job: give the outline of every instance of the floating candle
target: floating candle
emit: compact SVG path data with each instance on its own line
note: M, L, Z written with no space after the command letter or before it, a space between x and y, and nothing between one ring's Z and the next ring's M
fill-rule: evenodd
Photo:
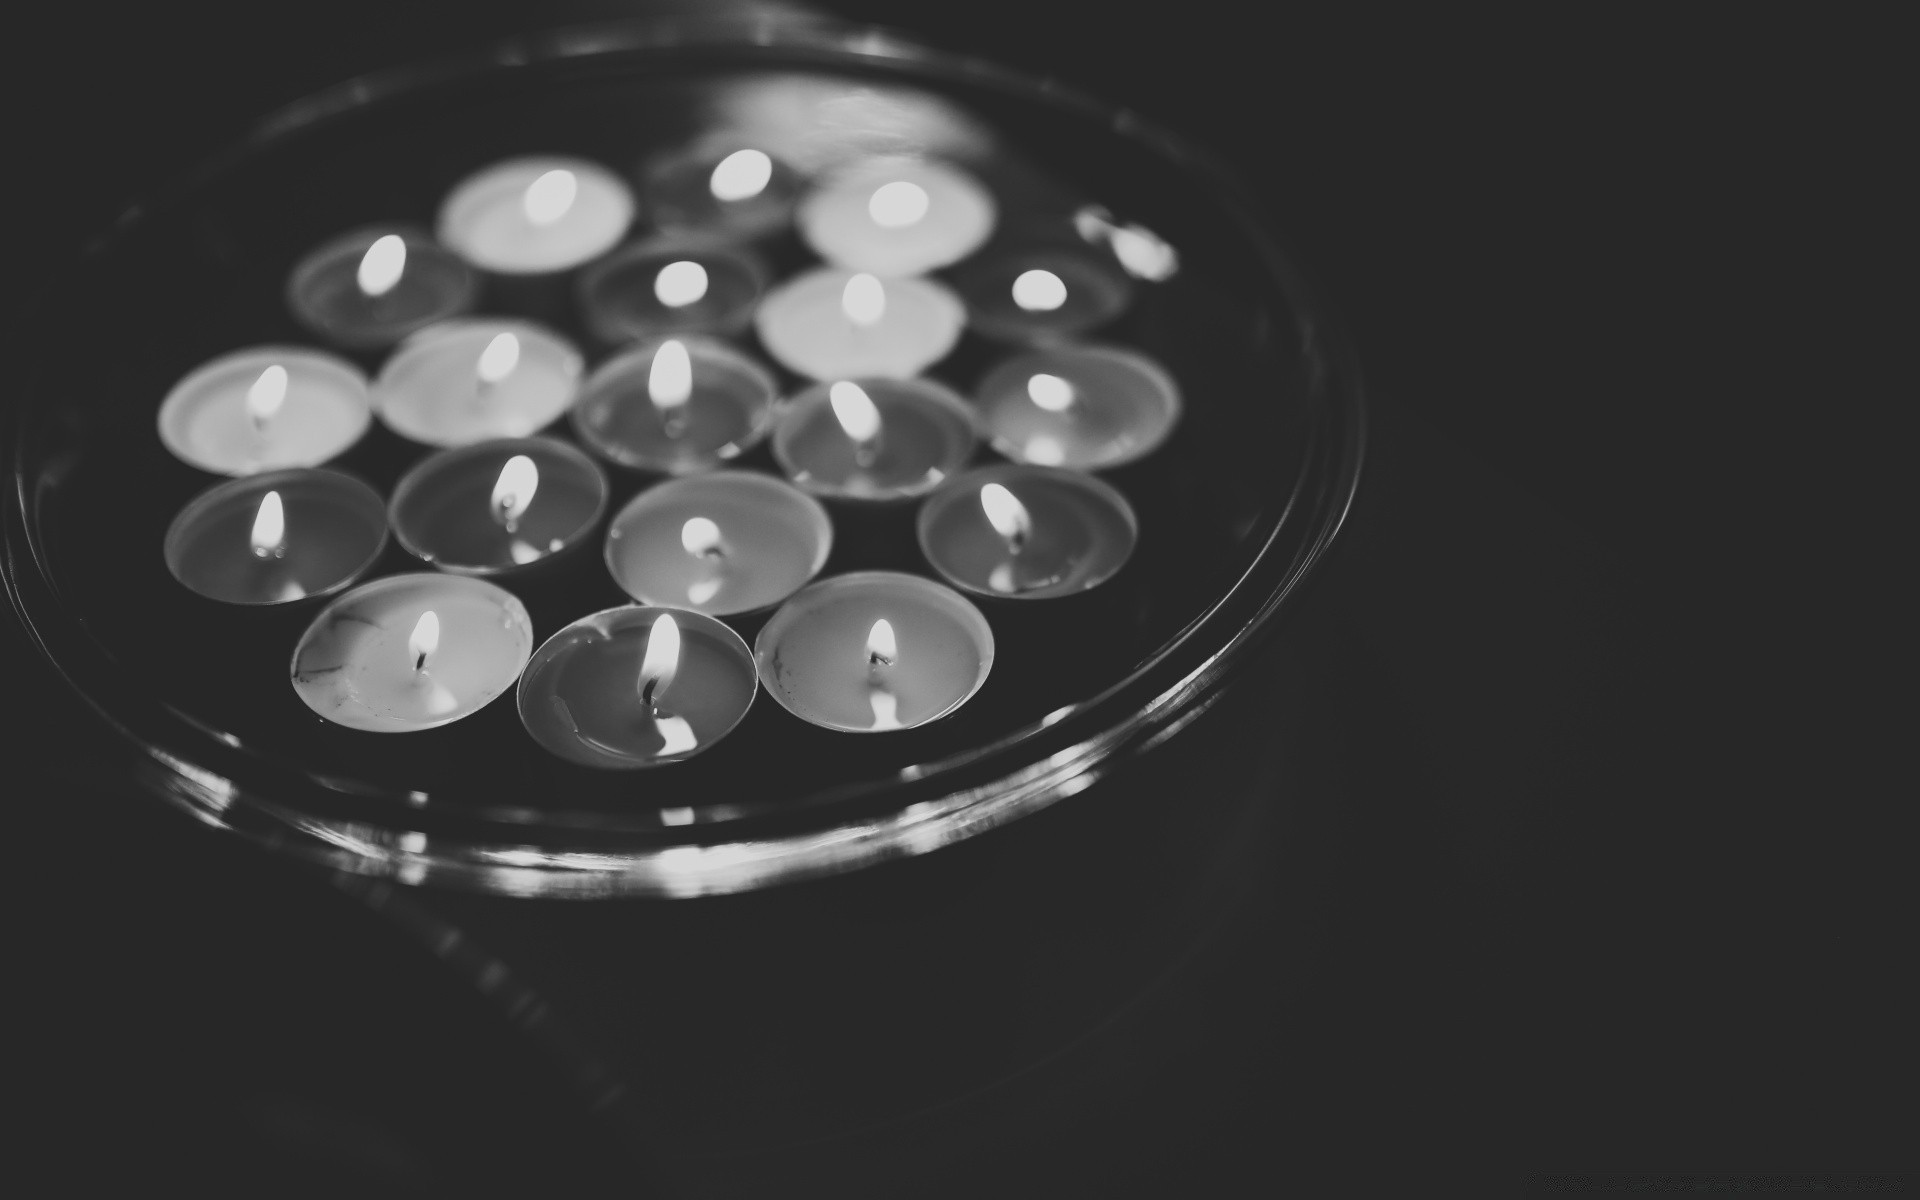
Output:
M1003 464L966 472L928 500L920 511L916 529L922 551L938 573L956 586L978 594L1016 599L1042 599L1079 593L1107 581L1125 565L1137 543L1138 525L1132 508L1118 491L1093 476L1052 468Z
M771 233L788 224L800 185L793 169L758 148L742 147L720 155L710 152L682 153L654 160L644 171L643 197L654 224L665 230L695 230L749 239Z
M995 448L1014 461L1088 469L1109 468L1136 460L1161 445L1178 419L1183 405L1177 383L1155 361L1133 351L1109 346L1080 345L1044 349L1013 357L987 373L975 391L981 419Z
M977 259L955 270L952 283L967 305L969 324L983 335L1005 341L1040 342L1056 340L1097 327L1119 316L1130 303L1133 289L1128 277L1109 262L1084 251L1041 248Z
M953 165L911 157L887 156L863 160L836 171L800 202L797 219L803 237L824 260L847 269L889 276L911 276L959 261L982 244L993 230L997 209L991 193L970 175Z
M773 454L790 479L807 491L828 498L872 501L904 499L928 493L965 464L978 442L973 413L963 400L939 383L923 379L868 379L814 385L794 397L783 409L773 437Z
M1135 223L1119 224L1109 211L1099 206L1088 206L1076 211L1073 220L1076 231L1090 244L1106 246L1125 270L1134 277L1156 282L1166 281L1179 271L1179 256L1171 245L1143 225Z
M174 385L159 407L158 426L161 440L176 457L201 470L230 475L321 464L357 443L371 422L367 378L352 364L329 354L294 347L266 346L232 352L201 365Z
M522 677L516 698L522 723L537 742L556 755L583 765L607 768L640 768L680 761L702 752L726 736L746 714L757 692L753 657L739 634L711 616L683 609L624 606L592 614L563 628L541 645Z
M747 252L711 243L657 239L621 249L584 272L580 281L580 307L587 323L599 337L612 343L691 332L737 334L747 328L765 285L765 269Z
M397 539L410 553L449 572L488 576L538 562L575 545L593 529L606 507L608 487L603 471L578 448L551 438L494 440L440 451L420 461L401 478L393 493L388 515Z
M469 310L478 289L474 270L422 232L404 228L378 227L351 231L325 243L301 259L288 278L287 300L292 313L301 323L332 343L353 348L389 346L412 332Z
M352 728L376 732L405 732L436 728L474 713L514 684L532 651L532 626L524 606L511 594L483 580L434 572L383 577L345 593L322 610L297 644L292 660L291 682L304 703L327 720Z
M611 249L623 237L634 215L634 201L626 185L604 167L578 158L528 157L499 162L466 178L449 193L440 210L438 230L442 242L473 264L493 272L519 275L548 273L572 268Z
M418 332L399 347L377 375L371 391L375 414L395 432L411 440L437 446L460 445L493 438L526 436L548 425L574 402L583 365L579 352L561 336L529 322L493 318L449 321Z
M200 595L228 603L256 605L282 603L338 591L363 574L379 556L388 538L385 508L378 494L361 480L338 471L303 469L258 474L218 484L191 500L172 521L164 543L164 557L174 578Z
M862 572L833 577L803 589L777 611L756 639L755 654L760 680L780 705L805 720L826 728L854 732L874 732L915 727L947 715L965 703L984 682L993 664L994 642L990 627L977 608L953 590L921 577L891 572Z
M880 279L874 275L822 267L802 274L768 292L754 319L761 342L775 359L797 373L818 380L871 376L911 377L945 357L957 340L965 322L966 308L950 289L932 280L913 278Z
M832 525L820 503L787 483L757 472L722 471L669 481L639 493L610 523L605 549L607 565L617 585L642 604L686 607L717 616L758 611L781 602L814 577L825 563L832 545Z
M776 384L769 372L744 354L717 340L686 336L638 346L604 362L588 379L570 418L583 443L612 462L643 470L680 474L710 469L743 453L764 438L773 420Z

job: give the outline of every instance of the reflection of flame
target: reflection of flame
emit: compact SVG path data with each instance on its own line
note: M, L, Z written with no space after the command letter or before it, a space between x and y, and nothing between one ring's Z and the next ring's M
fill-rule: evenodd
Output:
M1037 435L1029 439L1025 447L1024 456L1026 461L1038 465L1059 465L1065 462L1065 450L1058 439L1044 435Z
M683 526L681 538L683 547L689 555L696 557L717 556L721 546L721 536L719 528L715 522L708 518L697 516L687 520Z
M729 154L714 169L709 184L712 194L721 201L738 201L757 195L766 187L771 178L772 162L768 155L758 149L742 149Z
M510 375L517 367L521 354L521 343L513 332L502 332L490 340L478 359L476 373L480 382L489 385L498 383Z
M414 671L420 672L424 671L428 661L438 648L441 630L436 611L428 610L421 615L408 639L408 656Z
M654 355L649 372L648 393L653 404L663 412L676 409L687 403L692 391L691 361L685 345L677 339L669 339L660 345Z
M289 376L284 366L274 364L265 368L247 392L245 404L249 418L256 428L263 428L282 407L288 390Z
M880 321L886 310L887 301L884 288L879 279L868 273L858 273L849 278L843 290L842 307L845 314L852 323L862 327L871 326Z
M1051 311L1060 308L1067 299L1067 287L1056 273L1041 269L1031 269L1020 274L1013 283L1011 291L1013 299L1017 306L1026 311Z
M870 667L892 667L897 659L897 641L893 628L888 620L882 618L877 620L872 627L866 645L866 657Z
M537 467L531 458L525 455L513 455L504 465L492 491L491 506L497 520L511 531L527 510L538 488L539 478Z
M856 444L864 445L873 441L881 429L881 419L878 409L864 390L854 383L843 381L832 384L829 390L830 407L843 430Z
M893 181L880 186L871 195L868 206L869 215L876 224L884 228L901 228L915 224L925 217L930 207L930 198L924 188L910 181Z
M362 292L371 298L383 295L395 286L403 274L407 256L406 244L398 234L387 234L376 239L365 252L357 271L357 283Z
M898 718L898 699L892 692L884 688L874 687L869 690L870 704L874 717L871 729L877 731L884 730L901 729L902 725Z
M709 284L708 273L700 263L688 260L680 260L668 264L659 270L654 283L654 293L661 304L670 308L682 307L699 301L707 292Z
M250 534L250 543L253 555L262 559L281 556L285 548L285 523L282 499L277 490L270 490L262 497Z
M528 186L522 198L523 211L531 223L537 226L551 225L561 219L574 205L578 192L578 179L572 171L564 169L553 169L539 176Z
M671 686L680 664L681 634L671 614L662 613L653 623L649 632L638 682L638 691L642 704L651 710L657 706L661 695Z
M1045 373L1039 373L1030 377L1027 387L1028 395L1035 405L1049 412L1062 412L1072 405L1075 399L1075 390L1067 380L1059 376Z
M983 485L980 494L981 505L991 525L1016 554L1023 547L1032 530L1031 518L1026 508L1009 489L997 482Z
M664 716L655 718L655 726L662 739L663 744L656 757L667 757L683 754L697 749L698 743L689 723L683 718L675 716Z

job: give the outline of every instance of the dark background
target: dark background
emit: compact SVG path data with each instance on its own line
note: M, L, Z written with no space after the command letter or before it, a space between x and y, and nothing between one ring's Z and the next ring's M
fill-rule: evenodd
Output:
M1886 815L1901 793L1870 764L1895 738L1891 642L1877 631L1913 539L1880 534L1911 451L1875 431L1876 415L1913 402L1913 379L1883 349L1913 326L1898 187L1914 143L1885 20L1736 8L1446 11L1182 3L1157 7L986 0L822 5L1071 83L1176 128L1234 163L1353 337L1381 412L1380 465L1332 586L1360 667L1354 702L1374 730L1324 918L1323 982L1287 1023L1312 1022L1340 1054L1288 1062L1289 1084L1222 1097L1196 1076L1196 1127L1170 1134L1160 1192L1212 1178L1199 1163L1257 1164L1285 1182L1314 1162L1454 1177L1459 1169L1884 1170L1912 1111L1907 1035L1893 1033L1912 929L1898 918ZM17 1028L56 1153L71 1171L150 1154L162 1174L207 1169L232 1131L195 1125L206 1094L258 1095L251 1121L295 1160L330 1119L307 1085L399 1028L452 1084L522 1097L493 1115L520 1145L583 1137L531 1052L509 1049L482 1009L359 910L158 809L88 785L86 718L10 634L4 679L28 704L6 746L26 784L10 797L25 888L14 986L38 1001ZM10 294L25 306L133 196L283 102L350 75L514 31L633 12L618 2L430 5L341 0L325 5L60 6L10 31ZM405 1178L408 1151L351 1129L330 1139ZM306 1057L258 1049L289 1024L314 1031ZM502 1046L482 1072L461 1046Z

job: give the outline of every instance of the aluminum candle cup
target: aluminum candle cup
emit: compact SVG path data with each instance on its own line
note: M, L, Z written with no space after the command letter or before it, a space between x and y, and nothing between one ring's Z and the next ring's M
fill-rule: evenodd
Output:
M833 542L832 524L819 502L786 483L758 472L725 471L668 481L636 495L610 523L605 549L607 566L616 583L639 603L688 608L718 616L752 612L778 604L813 578L825 564Z
M398 348L377 375L371 392L375 414L393 431L410 440L436 446L454 446L503 437L526 437L551 423L573 404L583 369L582 355L563 337L531 322L491 318L454 320L419 331Z
M388 576L363 585L329 603L299 640L292 659L291 680L302 701L325 719L353 729L387 733L419 731L446 725L476 712L514 684L532 651L532 626L525 608L515 596L484 580L434 573Z
M965 324L966 308L947 286L925 278L881 278L834 268L821 268L801 274L769 291L755 315L755 329L770 355L796 373L819 381L869 376L912 377L942 359L952 350Z
M788 225L800 186L799 176L788 166L756 147L739 147L726 152L689 151L655 159L643 170L642 199L652 222L663 230L694 230L745 239L768 235Z
M1015 461L1093 470L1118 466L1139 459L1160 446L1178 420L1183 406L1177 383L1160 365L1138 352L1109 346L1079 345L1038 350L1014 357L988 372L976 389L978 412L995 449Z
M174 385L161 404L158 418L159 436L170 452L188 465L218 474L245 475L267 470L315 466L337 456L358 441L371 422L367 378L356 366L332 355L296 347L264 346L231 352L201 365Z
M611 358L591 374L570 417L578 436L595 452L618 465L670 475L708 470L740 455L763 439L772 423L777 389L771 373L743 353L711 338L683 337L639 346Z
M588 766L619 769L649 767L683 760L705 751L728 734L746 714L757 692L753 658L741 636L715 618L683 609L623 606L586 616L560 630L538 649L520 682L516 701L523 726L542 746L559 757Z
M859 161L834 173L801 201L796 218L803 237L823 259L840 267L887 276L910 276L954 263L976 250L990 235L996 222L996 204L990 192L969 174L950 164L902 156L886 156Z
M1053 468L1003 464L966 472L926 501L918 515L917 532L922 552L942 577L961 589L988 596L1033 600L1073 595L1103 583L1120 570L1131 557L1138 537L1138 522L1130 505L1115 488L1091 476Z
M228 603L252 605L278 604L336 592L361 576L379 556L387 540L386 510L378 494L363 481L338 471L305 469L258 474L217 484L193 499L174 519L165 539L164 554L169 570L180 583L207 598Z
M1133 287L1129 278L1108 258L1086 251L1045 248L975 259L956 269L949 278L967 306L969 325L984 336L1010 342L1037 343L1056 341L1104 325L1121 315L1132 301Z
M634 199L625 184L606 168L578 158L528 157L499 162L466 178L446 196L438 217L438 233L441 241L474 265L498 274L519 275L547 274L571 268L609 251L623 237L634 215Z
M589 327L603 340L618 343L685 333L738 334L747 328L765 285L765 270L751 254L716 243L678 239L656 239L624 248L583 272L579 285L579 306Z
M867 379L813 385L785 404L773 435L773 455L794 484L816 495L839 500L896 501L927 494L964 466L978 443L973 411L956 394L932 380Z
M433 241L426 233L404 227L382 227L354 230L325 243L300 260L289 276L286 296L291 313L305 326L334 344L358 350L393 345L412 332L469 310L479 289L476 274L465 262Z
M891 572L860 572L833 577L803 589L776 612L756 639L755 656L761 683L784 708L814 725L849 732L881 732L919 726L954 712L981 687L993 665L993 634L981 612L958 593L922 577Z
M608 486L602 470L578 448L551 438L494 440L440 451L420 461L397 483L388 512L396 538L407 551L445 571L472 575L493 575L538 563L577 544L595 527L607 504Z

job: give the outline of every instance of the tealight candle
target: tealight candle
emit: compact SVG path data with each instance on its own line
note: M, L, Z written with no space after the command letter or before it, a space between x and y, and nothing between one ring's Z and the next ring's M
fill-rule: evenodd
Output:
M800 189L799 177L790 167L758 148L742 147L723 154L707 152L682 153L654 160L644 171L643 199L652 220L661 229L723 233L742 238L758 237L778 230L790 220L794 201Z
M765 271L749 253L712 243L658 239L626 247L584 271L579 284L580 309L595 334L608 342L622 342L690 332L736 334L746 329L765 286Z
M618 585L640 603L690 608L716 616L751 612L780 603L815 576L826 562L834 538L831 523L820 503L779 479L755 472L723 471L669 481L638 494L610 523L605 549L607 567Z
M978 409L994 448L1015 461L1093 470L1118 466L1143 457L1163 443L1183 409L1178 385L1164 369L1144 355L1118 347L1081 345L1040 350L1013 357L987 373L976 390Z
M352 364L329 354L294 347L266 346L232 352L201 365L174 385L159 407L158 428L163 443L178 459L200 469L220 474L245 475L265 470L314 466L335 457L358 441L371 422L367 378Z
M754 320L762 344L775 359L798 374L819 380L867 376L912 377L946 356L954 346L965 323L966 308L950 289L932 280L916 278L881 279L873 274L821 268L799 275L767 293Z
M953 284L967 305L970 325L983 335L1005 341L1038 342L1057 340L1104 324L1125 312L1134 291L1128 277L1110 262L1085 251L1039 248L973 261L953 272Z
M375 414L396 433L411 440L437 446L456 446L499 437L524 437L548 425L573 403L583 368L581 354L563 337L530 322L492 318L449 321L417 332L399 347L379 372L371 389Z
M739 634L711 616L682 609L624 606L592 614L561 629L540 647L521 680L517 695L518 712L527 731L550 752L581 765L608 768L640 768L681 761L704 751L726 736L747 713L757 691L753 657Z
M287 299L292 313L301 323L329 341L352 349L389 346L412 332L469 310L477 293L477 278L471 267L421 232L403 228L378 227L351 231L325 243L301 259L288 278Z
M638 469L679 475L708 469L736 457L759 442L772 423L777 386L769 372L746 355L717 340L685 336L639 346L609 359L592 373L570 418L583 443L612 462Z
M782 707L817 726L851 732L878 732L919 726L949 714L966 702L985 681L993 663L994 641L990 627L977 608L953 590L918 576L879 571L840 575L806 587L777 611L756 639L755 654L760 680Z
M959 588L984 595L1022 599L1041 599L1080 593L1110 579L1130 558L1139 533L1133 509L1118 491L1093 476L1054 468L1002 464L966 472L925 502L916 527L922 552L938 573Z
M536 563L581 541L597 523L607 504L608 484L600 468L576 447L551 438L493 440L440 451L420 461L397 483L388 512L391 525L401 545L416 556L449 572L489 575Z
M301 638L292 656L291 683L303 702L325 719L353 729L387 733L417 731L442 726L476 712L514 684L532 651L532 625L523 604L512 594L481 579L435 573L416 573L383 577L345 593L322 610Z
M185 586L207 598L234 604L258 605L283 603L336 592L362 575L380 555L388 539L385 506L371 486L352 476L333 470L297 469L258 474L217 484L190 501L174 519L164 541L164 555L170 572Z
M868 379L813 385L785 405L773 437L773 453L780 466L797 485L814 494L836 499L872 501L905 499L930 492L966 463L978 442L973 413L962 399L940 384L927 380Z
M991 193L974 178L953 165L912 157L886 156L858 161L834 173L801 201L797 216L800 232L811 247L826 261L851 270L894 276L914 275L956 262L977 249L993 231L997 208Z
M466 178L447 195L439 214L438 231L441 241L474 265L496 273L516 275L544 274L572 268L611 249L623 237L634 215L634 199L625 184L606 168L578 158L528 157L499 162Z
M1179 255L1169 243L1144 226L1136 223L1121 224L1103 207L1095 205L1081 208L1073 216L1074 228L1089 244L1105 246L1128 273L1143 280L1163 282L1179 271Z

